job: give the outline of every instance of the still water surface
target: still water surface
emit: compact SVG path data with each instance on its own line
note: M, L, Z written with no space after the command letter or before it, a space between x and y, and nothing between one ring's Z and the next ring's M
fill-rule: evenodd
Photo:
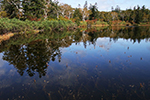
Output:
M107 28L87 30L76 32L55 33L47 34L39 34L28 36L17 36L7 41L1 43L0 46L0 100L112 100L146 100L150 99L150 32L150 27L129 27L117 28Z

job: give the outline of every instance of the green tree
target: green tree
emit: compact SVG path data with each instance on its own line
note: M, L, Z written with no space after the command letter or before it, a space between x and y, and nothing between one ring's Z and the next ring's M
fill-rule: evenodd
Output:
M148 21L150 24L150 15L148 15Z
M146 10L145 5L143 5L141 11L143 12L141 13L145 13Z
M105 12L105 21L109 23L107 24L112 24L112 19L111 12L107 12L106 14Z
M130 19L131 14L132 10L133 9L127 9L125 12L125 21L129 21Z
M77 25L79 26L80 24L81 19L82 21L82 15L79 8L76 8L74 12L73 17L74 18Z
M76 19L77 17L81 22L82 18L82 15L79 9L80 8L76 8L74 12L73 17L74 18Z
M139 24L142 20L142 13L139 6L137 6L136 13L135 22Z
M123 21L124 21L125 15L125 11L121 11L119 15L121 18L119 18Z
M106 12L99 12L99 17L101 21L106 21L106 17L105 16Z
M131 23L135 23L136 11L136 7L133 7L135 8L131 11L130 20Z
M57 0L55 1L50 0L50 5L49 3L48 10L49 10L48 15L50 18L55 18L53 19L58 18L59 18L59 14L61 13L60 10L59 2Z
M120 7L117 5L114 11L118 13L120 12Z
M96 5L90 5L89 9L91 10L91 15L90 13L89 18L90 20L94 19L98 19L99 15L98 6L97 8L97 3L94 4Z
M142 22L148 22L148 16L147 11L145 7L145 5L143 5L141 9L142 15Z
M23 9L25 18L31 18L29 19L34 18L39 18L43 17L44 13L45 5L45 0L23 0L22 5L23 5Z

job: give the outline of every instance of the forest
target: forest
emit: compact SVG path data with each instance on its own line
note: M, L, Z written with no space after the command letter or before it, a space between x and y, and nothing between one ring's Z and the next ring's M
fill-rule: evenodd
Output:
M103 11L99 11L97 3L88 5L88 3L86 0L83 7L79 4L77 8L75 8L71 7L71 5L59 3L57 0L1 0L0 5L0 30L2 35L2 33L13 32L20 32L28 30L45 30L49 31L53 30L57 30L61 31L65 29L67 30L74 29L79 26L85 26L88 24L94 25L109 26L121 26L142 25L149 25L150 19L150 10L146 8L144 4L142 7L138 6L138 5L133 8L123 10L122 11L118 5L114 8L115 7L111 7L112 10L108 12Z

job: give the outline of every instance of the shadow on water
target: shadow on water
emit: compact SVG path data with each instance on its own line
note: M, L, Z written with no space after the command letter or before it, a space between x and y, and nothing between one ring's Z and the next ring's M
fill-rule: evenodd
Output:
M143 57L139 58L143 63L135 63L138 61L136 55L138 55L135 50L136 48L132 51L128 51L131 49L132 50L132 44L140 44L144 40L146 42L150 42L150 27L106 27L104 28L93 28L88 30L84 30L75 32L53 33L47 33L19 35L15 36L9 40L3 41L0 45L0 50L3 55L2 59L12 65L23 78L22 81L26 79L26 82L20 82L15 78L20 76L14 76L12 78L5 77L12 81L16 81L10 86L7 86L0 88L0 95L3 100L8 99L23 99L27 100L32 99L67 100L107 100L114 99L112 100L120 99L125 100L130 99L134 99L138 100L150 98L149 94L150 86L149 88L150 80L149 75L147 74L150 70L146 64L149 64L147 59L144 64ZM120 44L120 39L123 41L130 40L130 47L129 49L128 44L122 44L128 46L124 47L118 46L117 40ZM111 47L113 41L117 46ZM1 81L0 85L4 79L0 76ZM146 56L147 51L143 54ZM125 57L122 55L129 54ZM97 47L102 48L97 50ZM120 47L120 50L115 49ZM110 40L107 43L106 40ZM91 46L94 46L93 50ZM25 79L29 76L30 78ZM143 67L141 71L141 66ZM122 52L122 54L118 54ZM126 48L126 50L123 49ZM133 64L130 63L133 62Z

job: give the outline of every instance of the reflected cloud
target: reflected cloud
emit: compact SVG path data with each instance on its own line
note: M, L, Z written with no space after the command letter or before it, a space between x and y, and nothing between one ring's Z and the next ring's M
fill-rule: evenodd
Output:
M59 85L66 86L74 86L75 84L76 82L77 84L77 78L81 76L86 76L87 75L87 71L80 68L77 68L77 65L75 65L71 64L73 65L68 65L68 67L64 67L64 68L60 70L56 69L58 70L55 70L55 72L53 77L51 77L50 83L51 81Z
M84 51L82 50L78 50L77 49L76 54L78 54L82 57L84 57L88 54Z
M149 51L150 51L150 47L147 47Z
M5 70L4 69L0 69L0 76L5 74Z
M65 52L69 51L64 48L60 48L62 47L58 48L60 49L62 54L67 53Z
M99 38L98 37L96 46L98 46L103 49L107 51L108 51L109 48L110 50L112 43L109 42L109 38Z
M60 65L67 66L65 65L71 62L71 60L64 58L64 60L63 58L59 64Z
M2 58L3 56L2 52L1 54L0 52L0 68L3 67L4 63L5 64Z

